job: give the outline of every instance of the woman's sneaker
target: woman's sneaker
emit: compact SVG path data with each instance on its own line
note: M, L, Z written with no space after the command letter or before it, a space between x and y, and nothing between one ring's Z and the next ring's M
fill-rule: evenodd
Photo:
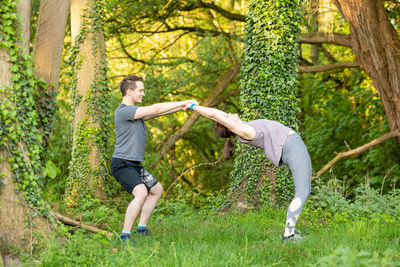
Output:
M301 240L302 238L302 236L295 232L295 233L291 235L286 237L282 236L281 239L282 242L290 242L295 243Z
M303 233L300 231L296 229L295 228L295 232L293 233L297 234L302 237L304 237L308 234Z

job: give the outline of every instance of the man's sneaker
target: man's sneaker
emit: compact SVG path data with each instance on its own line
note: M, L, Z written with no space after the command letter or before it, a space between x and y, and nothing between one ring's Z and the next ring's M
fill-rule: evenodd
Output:
M126 243L130 243L134 244L134 240L132 238L130 234L121 234L120 239L122 242L128 244Z
M290 242L295 243L301 240L302 238L303 237L296 233L286 237L282 236L281 239L282 242Z
M151 230L147 228L142 230L141 229L137 229L135 233L135 236L150 236L151 234Z

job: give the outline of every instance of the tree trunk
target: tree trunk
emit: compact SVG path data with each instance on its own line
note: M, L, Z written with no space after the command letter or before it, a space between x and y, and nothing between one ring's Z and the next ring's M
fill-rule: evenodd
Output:
M100 122L104 121L103 115L108 117L107 110L103 110L102 105L108 101L107 96L108 90L100 91L101 87L101 75L104 75L105 44L102 26L97 24L102 18L97 8L100 8L95 0L71 0L71 23L72 45L78 49L75 59L75 63L76 87L73 92L74 98L74 111L73 124L74 130L72 156L67 194L67 204L70 206L75 205L79 205L79 198L86 194L82 190L90 190L97 198L102 199L106 198L104 187L104 174L107 173L105 161L104 143L101 143L103 129Z
M64 39L70 4L70 0L41 0L34 46L35 66L35 73L37 78L43 78L45 83L49 85L47 89L48 92L56 92L58 88L60 69L60 64Z
M22 240L24 232L23 229L24 219L27 209L21 204L25 202L22 193L16 194L16 185L12 179L13 175L11 171L11 167L6 156L6 153L3 149L0 153L0 173L3 175L0 178L0 221L0 245L9 244L18 245ZM0 84L1 88L12 85L10 68L12 65L9 61L9 53L4 49L0 49ZM3 93L0 93L1 98L5 97ZM20 203L19 199L23 199Z
M298 69L298 40L297 36L299 31L300 10L299 1L287 0L276 0L270 1L254 0L249 2L246 27L245 28L244 59L241 69L240 94L240 102L242 113L241 118L246 121L258 119L268 119L278 121L293 129L297 130L297 89L296 85ZM274 168L270 162L265 158L263 151L255 147L239 143L233 168L230 174L231 184L229 195L234 207L245 208L251 206L256 206L266 202L271 204L282 203L288 200L292 193L292 184L288 168Z
M22 193L16 193L17 187L16 183L12 180L13 174L11 170L11 166L6 159L0 163L0 173L4 175L1 180L0 191L0 240L0 247L6 244L19 246L24 238L25 230L24 226L25 222L25 216L29 211L28 206ZM2 158L6 155L2 150L0 157Z
M12 179L13 175L5 150L0 151L0 172L2 176L0 179L1 183L0 188L0 245L9 244L18 245L22 240L24 232L23 228L25 215L27 213L27 209L24 204L26 204L22 193L16 193L17 186ZM12 74L10 69L12 65L8 51L4 49L0 49L0 85L2 88L13 85L11 78ZM17 10L20 13L23 20L21 25L23 37L26 41L23 45L22 41L18 45L23 46L28 52L29 40L29 19L30 5L29 1L24 0L18 5ZM0 93L1 99L5 98L4 93ZM28 17L28 23L26 20Z
M44 146L47 147L47 141L51 131L56 102L56 95L58 88L60 69L60 64L66 26L69 12L70 0L41 0L37 26L36 35L33 49L35 60L35 75L38 79L42 78L48 87L46 88L39 86L38 91L38 96L36 99L37 106L40 111L47 119L42 119L41 131L45 132L44 141ZM45 106L41 104L46 103Z
M373 85L377 89L386 113L388 123L391 131L393 131L400 128L400 87L399 83L400 77L400 41L397 33L387 16L382 0L334 0L337 6L349 24L350 27L352 47L357 57L360 66L371 78ZM396 140L400 145L400 137Z
M8 48L0 48L0 89L0 98L2 105L9 106L5 109L1 110L1 131L0 136L2 141L5 140L0 146L0 231L0 248L6 245L20 246L25 236L26 230L26 219L33 217L31 208L22 192L17 192L18 185L13 178L16 172L15 168L19 168L21 161L27 164L33 162L32 158L38 155L31 152L28 147L24 142L21 136L24 134L28 135L32 132L17 133L24 131L20 121L13 120L14 116L8 116L6 112L16 112L19 107L14 106L21 102L25 101L26 106L30 108L32 96L26 96L22 100L20 96L14 94L14 84L11 69L13 66ZM21 28L21 32L17 31L21 38L17 38L17 43L13 47L17 46L20 53L28 53L29 43L29 28L30 0L22 0L14 11L20 13L22 19ZM11 124L19 129L16 133L11 133L19 138L19 148L15 147L15 143L8 134L8 129ZM12 154L17 150L22 150L23 158L17 158ZM45 225L46 221L36 217L35 224ZM10 162L18 162L18 167L12 167ZM30 112L34 113L36 111L32 108ZM33 124L30 128L35 129ZM29 183L29 188L33 185ZM32 86L28 83L27 87ZM16 25L8 25L11 27ZM32 231L30 231L32 238Z
M311 28L312 32L318 32L319 28L319 20L318 16L319 6L319 0L312 0L311 3L311 8L313 11L311 14ZM319 49L320 45L318 44L312 44L311 47L311 61L313 65L317 65L319 61Z
M18 41L20 41L19 46L26 50L25 51L27 54L29 51L30 31L30 0L20 0L18 6L17 5L17 10L21 16L21 25L22 39Z

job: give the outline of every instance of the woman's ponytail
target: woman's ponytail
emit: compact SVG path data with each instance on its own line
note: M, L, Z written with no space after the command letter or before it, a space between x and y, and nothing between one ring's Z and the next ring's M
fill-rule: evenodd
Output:
M224 147L224 156L225 160L229 160L233 155L235 151L235 145L233 141L229 138L227 138Z
M224 147L224 156L225 160L227 160L231 158L235 151L235 145L233 140L229 139L230 137L236 135L228 129L228 128L217 122L215 124L215 131L217 135L217 136L221 137L226 138L226 141Z

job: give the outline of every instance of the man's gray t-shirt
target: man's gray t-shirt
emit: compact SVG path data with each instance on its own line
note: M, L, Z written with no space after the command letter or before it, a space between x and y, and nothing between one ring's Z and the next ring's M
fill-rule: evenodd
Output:
M116 130L116 140L113 158L117 158L134 161L144 161L145 149L147 134L146 126L143 119L134 119L135 114L138 107L132 105L128 106L124 104L120 104L117 108L114 113L114 118Z
M289 133L292 129L278 122L264 119L259 119L248 122L244 122L254 128L256 132L256 136L254 140L246 140L238 136L238 140L239 142L255 146L264 149L265 154L267 158L271 160L272 163L278 167L282 165L281 159L283 146Z

